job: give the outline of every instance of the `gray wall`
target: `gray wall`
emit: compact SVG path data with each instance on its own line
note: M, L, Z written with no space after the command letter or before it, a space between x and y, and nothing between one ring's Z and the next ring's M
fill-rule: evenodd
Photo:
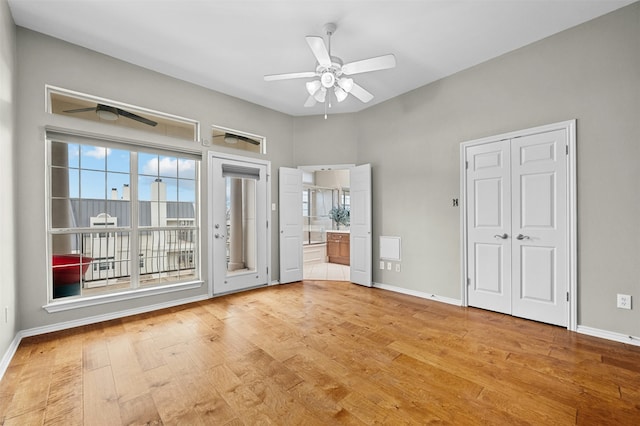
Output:
M0 354L4 354L9 347L17 331L16 316L16 291L17 287L16 268L16 235L14 230L16 225L15 202L16 171L14 167L17 138L15 128L16 94L15 83L16 51L15 47L16 29L9 10L7 0L0 0L0 135L0 192L3 200L0 204ZM8 309L8 316L5 322L5 309Z
M332 115L327 122L337 122L357 144L357 163L372 163L373 178L374 281L429 294L460 299L460 210L452 206L452 198L459 198L459 144L464 141L570 119L577 119L579 310L579 325L640 337L640 308L629 311L616 309L616 293L632 294L636 306L640 306L640 192L638 188L640 175L640 2L629 6L368 109L353 117L358 132L354 137L351 125ZM295 119L296 162L312 164L312 151L319 141L315 131L321 118ZM402 273L376 269L378 253L377 240L380 235L402 236ZM327 152L323 158L325 164L344 162L338 152Z
M357 158L357 123L355 114L341 114L337 115L329 115L326 120L321 116L295 117L293 130L294 138L294 160L296 166L319 165L354 164Z
M292 166L292 133L293 119L289 116L185 82L177 80L23 28L18 28L17 35L19 107L17 113L18 142L16 167L19 197L17 201L18 216L17 273L20 284L18 314L18 325L21 330L162 303L174 299L193 297L207 292L207 288L138 299L57 313L48 313L41 307L47 303L46 233L45 158L44 125L49 125L89 132L98 133L203 151L209 149L221 152L226 149L217 147L206 148L193 141L182 141L159 136L150 136L144 132L45 113L45 84L52 85L197 120L201 123L202 136L210 139L210 126L214 124L265 136L267 140L268 155L246 153L246 157L258 157L272 161L272 198L277 204L277 168L284 165ZM202 277L207 279L209 266L206 235L207 199L207 164L204 160L202 172L203 180L201 197L203 234L202 255ZM272 250L274 254L270 270L274 279L279 277L277 226L272 226ZM272 212L272 224L277 224L277 212Z

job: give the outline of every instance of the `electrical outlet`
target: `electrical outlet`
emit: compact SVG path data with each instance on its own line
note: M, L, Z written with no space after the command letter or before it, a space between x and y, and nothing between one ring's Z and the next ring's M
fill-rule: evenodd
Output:
M396 272L400 272L401 271L401 267L400 263L397 263L395 266L395 270Z
M626 309L631 309L631 295L617 294L617 308Z
M392 264L393 263L389 262L387 264L387 270L391 271L392 269Z
M385 263L382 259L379 264L379 269L384 270L385 268Z

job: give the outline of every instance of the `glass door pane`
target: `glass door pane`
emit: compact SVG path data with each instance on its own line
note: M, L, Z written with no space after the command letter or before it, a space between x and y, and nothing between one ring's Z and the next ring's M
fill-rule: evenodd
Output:
M255 272L257 267L256 220L256 179L227 176L226 181L226 202L227 212L226 216L227 276Z

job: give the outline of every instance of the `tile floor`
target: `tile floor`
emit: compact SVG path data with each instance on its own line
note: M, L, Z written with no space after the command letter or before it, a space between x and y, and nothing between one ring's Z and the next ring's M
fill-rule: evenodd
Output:
M343 265L332 263L315 263L311 264L305 264L303 274L304 279L313 280L325 280L348 281L350 280L350 267L347 265Z

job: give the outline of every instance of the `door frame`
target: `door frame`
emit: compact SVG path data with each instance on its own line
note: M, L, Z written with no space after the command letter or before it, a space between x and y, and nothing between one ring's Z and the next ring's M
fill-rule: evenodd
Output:
M266 167L266 202L265 210L267 219L266 242L266 264L267 268L266 279L266 286L271 285L271 273L272 269L271 260L271 226L273 222L272 218L271 199L271 161L237 155L224 153L213 151L207 151L207 165L208 169L207 174L207 244L208 248L207 257L213 256L214 235L213 204L213 197L211 184L212 176L214 171L211 165L214 158L247 163L247 165L258 165ZM222 295L214 293L214 269L211 262L208 267L208 293L210 298Z
M297 168L305 172L311 172L319 170L350 170L350 180L351 178L351 169L368 164L369 166L369 171L371 171L371 165L367 163L360 165L352 164L324 165L314 165L298 166ZM354 283L357 284L364 285L369 287L373 286L372 274L373 270L372 264L373 258L373 253L372 249L373 245L373 234L372 229L369 229L369 237L370 239L369 250L367 250L368 258L366 261L368 264L369 274L368 283ZM369 176L369 212L368 219L372 227L372 210L371 203L372 191L371 176ZM282 256L282 246L279 249L279 256ZM301 250L303 245L301 240ZM352 242L350 242L350 247L352 247ZM302 262L304 269L304 259ZM353 268L351 264L349 268Z
M576 199L577 187L576 160L576 119L564 121L501 134L462 142L460 146L460 193L461 201L460 205L461 253L461 277L460 281L462 301L462 306L468 306L468 286L469 280L468 276L467 235L467 203L466 196L467 192L466 177L467 164L466 149L471 146L493 142L557 130L565 130L567 136L566 145L568 150L566 155L567 167L567 229L566 233L567 241L567 284L569 295L568 324L567 329L571 331L577 331L577 301L578 297L577 282L577 203Z

